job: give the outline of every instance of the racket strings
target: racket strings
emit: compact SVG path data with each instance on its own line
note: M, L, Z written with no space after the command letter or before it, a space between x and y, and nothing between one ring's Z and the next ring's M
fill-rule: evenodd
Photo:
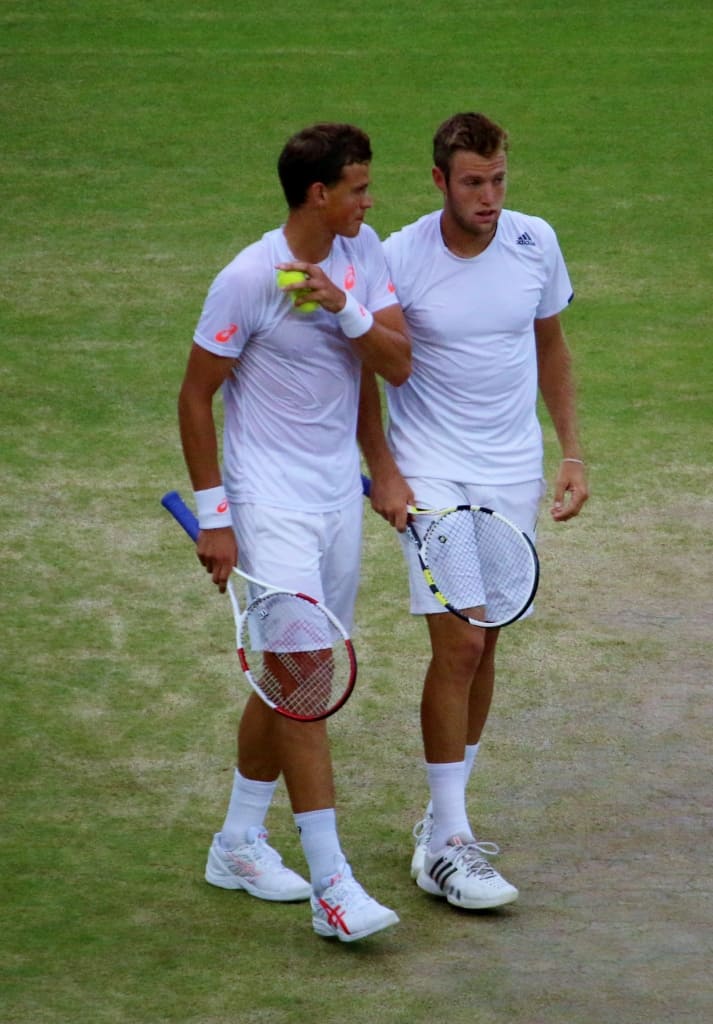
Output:
M262 651L262 664L259 669L256 681L266 695L277 705L284 710L303 717L326 712L332 706L335 672L334 662L330 651L327 658L315 658L311 663L303 657L286 653L274 654ZM309 660L310 652L302 652ZM321 656L326 652L314 652Z
M252 683L279 709L298 718L311 718L325 715L338 705L351 687L353 668L349 644L324 611L307 599L284 593L271 593L251 602L243 617L239 641L239 655Z
M485 622L504 622L517 615L531 598L533 579L533 558L526 539L506 521L484 510L460 509L446 514L431 524L424 541L426 560L437 588L452 606L461 611L483 607Z

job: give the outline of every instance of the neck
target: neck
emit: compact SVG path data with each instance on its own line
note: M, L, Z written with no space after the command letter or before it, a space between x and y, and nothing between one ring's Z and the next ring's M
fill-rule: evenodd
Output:
M294 211L289 214L284 230L284 234L290 249L295 259L311 263L319 263L326 259L330 252L335 235L314 219L304 215L299 211Z
M497 229L497 222L490 231L480 234L474 234L461 228L444 212L441 216L440 227L443 241L450 252L457 256L464 258L472 258L483 252L490 244L495 236Z

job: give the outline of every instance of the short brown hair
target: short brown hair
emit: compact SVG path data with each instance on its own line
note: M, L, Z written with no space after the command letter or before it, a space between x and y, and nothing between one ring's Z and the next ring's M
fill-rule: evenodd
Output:
M448 179L452 155L459 150L477 153L479 155L490 159L498 150L508 151L508 134L506 130L483 114L470 112L455 114L440 125L434 136L433 145L433 157L434 163Z
M288 206L293 210L304 203L310 185L319 181L328 186L336 184L340 179L345 166L355 163L370 163L372 156L369 136L360 129L350 124L323 122L304 129L290 138L283 148L278 161L278 172Z

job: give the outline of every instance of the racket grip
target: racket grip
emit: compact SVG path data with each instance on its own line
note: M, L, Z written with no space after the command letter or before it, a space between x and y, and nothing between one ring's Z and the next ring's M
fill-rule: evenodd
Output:
M194 541L197 541L199 532L199 524L197 518L191 510L183 501L180 495L177 491L166 492L161 499L162 506L167 509L170 513Z
M371 480L365 475L361 473L361 478L363 494L367 497L371 496L370 495L371 485Z

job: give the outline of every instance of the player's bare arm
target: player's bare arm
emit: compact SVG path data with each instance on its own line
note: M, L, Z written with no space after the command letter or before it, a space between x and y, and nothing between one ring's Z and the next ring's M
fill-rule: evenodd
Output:
M380 394L374 371L362 369L357 435L361 449L368 466L371 483L370 499L373 509L401 533L406 529L407 517L407 506L414 503L414 493L403 477L388 447L383 427Z
M589 494L585 468L579 444L576 411L576 395L572 369L571 353L565 339L559 315L535 321L539 385L541 393L556 432L563 456L556 477L551 515L557 521L565 521L579 514Z
M179 428L184 455L194 491L218 487L222 483L219 465L217 437L213 412L213 397L236 364L236 360L218 357L194 344L191 349L178 400ZM198 557L222 593L225 589L233 566L237 564L237 547L232 527L200 531L196 549Z
M395 387L405 382L411 371L411 345L405 320L400 305L394 304L374 314L372 326L363 334L350 340L365 367L377 373ZM319 265L297 260L278 264L276 270L299 270L307 275L306 280L283 286L283 292L299 291L305 293L304 301L316 301L326 310L336 315L343 311L348 300L347 293L332 282Z
M407 380L411 372L411 342L401 307L396 304L375 312L372 326L366 333L351 341L362 362L364 368L379 374L392 385L398 387Z

